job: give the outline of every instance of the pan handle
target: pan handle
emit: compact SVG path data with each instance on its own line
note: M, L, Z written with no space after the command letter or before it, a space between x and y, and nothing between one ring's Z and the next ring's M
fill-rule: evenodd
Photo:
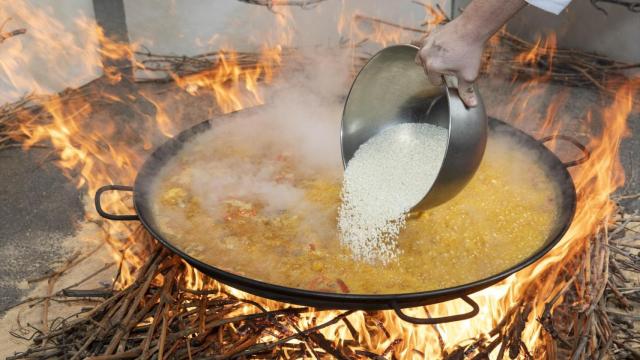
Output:
M104 211L101 205L101 196L103 192L110 191L126 191L133 192L133 187L129 186L119 185L105 185L97 190L95 196L95 206L96 210L102 217L110 220L123 221L128 221L139 220L138 215L117 215L108 213Z
M471 311L461 314L442 317L434 318L417 318L409 316L403 313L397 302L392 302L391 304L393 309L398 316L403 320L410 323L422 325L431 325L459 321L469 319L475 316L479 313L479 306L476 302L466 295L462 295L460 298L472 307Z
M551 140L558 139L564 140L570 143L579 149L583 153L583 157L579 158L579 159L563 163L563 165L567 168L579 165L590 159L591 153L585 146L576 139L570 136L566 135L558 134L547 136L537 140L543 144Z

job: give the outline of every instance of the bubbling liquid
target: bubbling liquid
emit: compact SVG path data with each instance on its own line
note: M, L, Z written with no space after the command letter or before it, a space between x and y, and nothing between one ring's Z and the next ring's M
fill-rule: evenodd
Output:
M461 285L485 278L507 269L526 259L543 246L554 227L559 205L559 191L536 158L536 153L517 144L509 137L490 134L484 158L472 180L455 198L426 212L410 214L398 239L399 257L384 265L355 261L347 247L341 245L337 229L337 213L340 205L341 169L311 165L299 158L289 144L272 141L240 140L215 129L194 137L160 172L152 188L152 211L157 225L166 239L196 259L229 272L270 283L296 288L339 293L380 294L418 292Z

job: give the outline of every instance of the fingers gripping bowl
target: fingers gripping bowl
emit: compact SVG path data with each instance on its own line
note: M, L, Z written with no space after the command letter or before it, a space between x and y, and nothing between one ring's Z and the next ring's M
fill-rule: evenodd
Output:
M360 71L353 83L345 104L341 127L341 145L343 162L346 167L360 146L379 133L395 125L409 123L428 123L447 130L446 154L439 166L438 175L424 194L424 198L413 207L421 211L440 204L453 197L464 188L477 169L482 159L487 139L487 118L483 103L478 95L476 107L467 107L461 100L457 90L441 85L433 85L428 81L423 69L414 62L419 49L412 45L396 45L385 48L374 55Z
M344 261L344 254L331 234L307 228L318 222L331 217L332 204L336 201L330 180L323 182L318 174L304 174L305 165L283 154L254 158L249 152L231 149L221 136L219 147L229 152L220 154L219 160L231 164L259 162L261 168L272 167L275 183L299 182L300 198L316 207L292 208L291 214L279 212L269 213L269 204L245 198L226 198L211 214L202 207L208 195L193 196L197 193L180 182L192 166L198 166L194 151L198 142L216 138L216 132L223 134L224 124L232 122L240 114L230 114L212 121L207 121L188 129L159 147L147 160L141 169L132 188L109 185L102 188L96 193L96 208L101 215L111 220L139 220L164 245L206 274L238 289L264 297L295 304L341 309L395 309L403 319L418 323L459 320L473 316L480 310L467 295L486 287L529 265L549 251L560 239L570 224L575 206L575 189L564 164L542 144L524 133L498 120L490 119L490 153L493 140L503 139L522 150L519 159L528 159L537 166L540 185L555 195L537 203L544 209L552 206L554 217L535 220L548 223L546 232L536 235L525 249L510 248L511 258L493 266L488 272L470 271L455 278L440 278L443 269L451 269L450 261L463 262L473 260L473 251L478 248L471 239L448 235L450 241L446 253L425 244L431 237L423 231L425 224L429 226L429 217L415 220L415 225L407 231L411 235L399 241L407 245L406 262L416 264L413 273L397 272L401 267L363 269ZM402 308L445 301L460 297L472 306L468 313L437 319L421 319L409 318L401 312ZM115 215L105 212L100 205L100 194L112 190L133 190L136 215ZM486 178L486 184L478 184L478 192L487 192L485 186L492 186L491 178ZM480 170L489 177L496 170L488 162L486 170ZM385 279L385 288L373 288L378 279ZM339 278L334 278L330 267L336 267L341 273ZM494 253L509 246L508 242L497 249L485 244ZM460 225L450 215L450 230ZM426 254L415 249L430 248L435 251ZM432 216L446 218L446 214L433 212ZM260 114L261 108L239 112L254 112ZM305 223L304 216L318 221ZM198 249L197 244L206 244L209 248ZM510 228L505 221L497 227ZM508 231L518 236L517 227ZM473 238L473 229L467 229L467 234ZM414 273L420 279L411 283ZM219 176L225 169L218 167ZM293 171L281 173L287 167ZM359 272L367 276L358 279ZM415 246L420 240L424 246ZM439 235L448 236L445 230Z

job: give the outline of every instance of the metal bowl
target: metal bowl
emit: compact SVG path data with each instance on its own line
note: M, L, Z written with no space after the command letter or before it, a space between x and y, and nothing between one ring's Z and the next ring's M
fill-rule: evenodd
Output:
M413 207L414 210L421 210L441 204L456 195L467 183L476 171L483 156L487 139L487 117L483 103L478 94L478 106L471 108L466 107L460 98L457 89L434 85L429 82L421 66L417 65L414 60L418 51L417 47L410 45L393 45L382 50L372 57L357 75L347 98L342 117L341 144L343 164L345 168L358 148L369 139L388 127L403 123L428 123L448 129L448 140L446 152L436 180L420 202Z

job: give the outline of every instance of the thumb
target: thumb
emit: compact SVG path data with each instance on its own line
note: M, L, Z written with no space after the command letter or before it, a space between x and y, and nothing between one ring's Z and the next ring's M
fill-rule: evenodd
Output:
M443 75L439 73L434 70L427 70L427 76L429 80L432 85L439 86L443 84Z
M458 92L461 99L467 107L476 107L478 104L478 100L475 88L472 82L466 81L460 77L458 77Z

